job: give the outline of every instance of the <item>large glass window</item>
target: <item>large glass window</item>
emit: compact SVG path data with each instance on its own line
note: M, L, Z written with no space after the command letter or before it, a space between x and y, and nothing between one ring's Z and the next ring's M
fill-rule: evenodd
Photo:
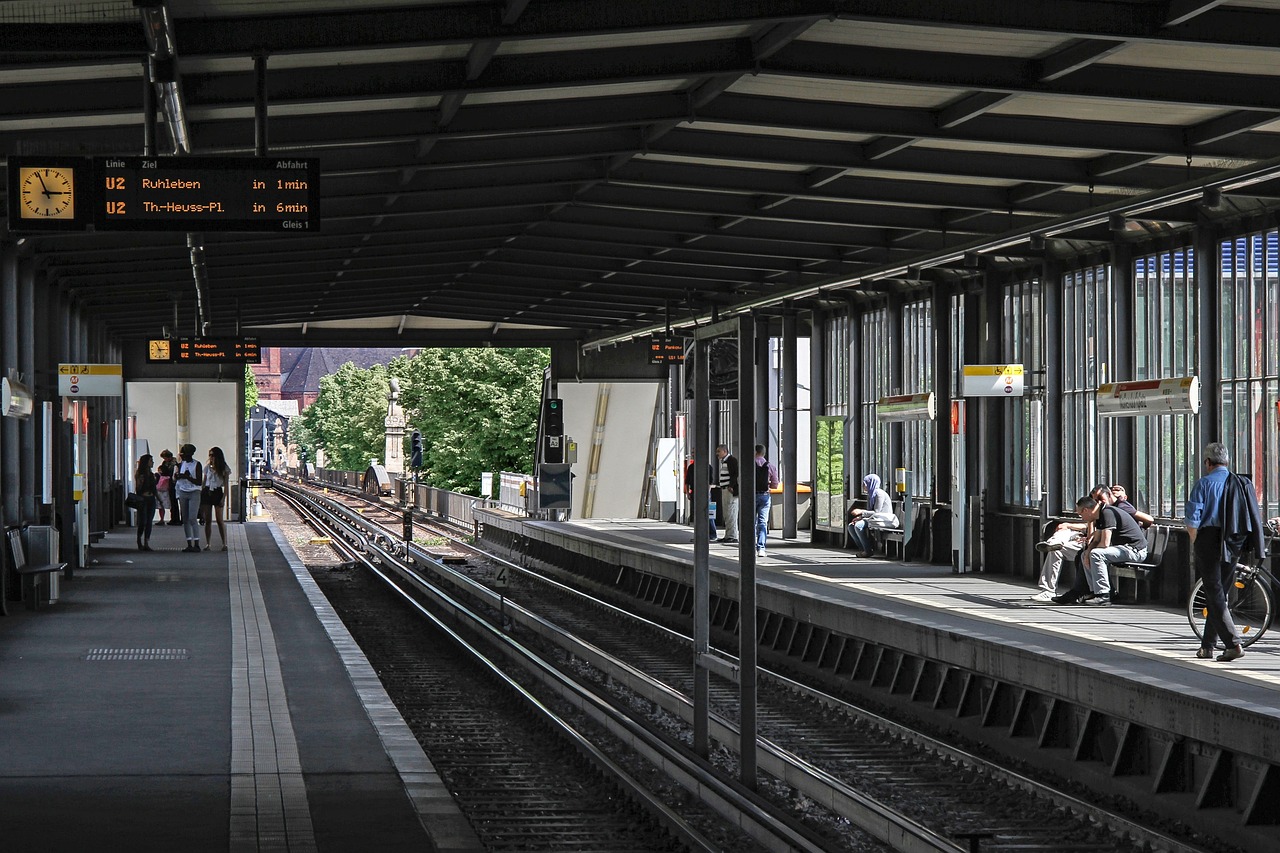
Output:
M1038 278L1009 284L1004 288L1002 326L1002 361L1007 364L1023 364L1029 384L1043 372L1043 307L1042 290ZM1041 442L1031 442L1032 431L1040 429L1040 424L1032 422L1033 412L1032 397L1003 401L1004 440L1011 453L1004 473L1003 500L1006 504L1021 506L1037 506L1040 499L1039 488L1033 489L1033 466L1041 464L1041 460L1032 459L1033 448L1042 448Z
M1193 249L1188 247L1138 258L1134 264L1135 380L1185 377L1195 372L1198 324ZM1199 453L1196 418L1189 414L1135 417L1135 446L1136 482L1130 486L1132 498L1139 507L1161 517L1178 517L1190 485L1198 472Z
M889 334L886 309L881 308L863 313L858 368L860 409L857 427L862 430L859 454L859 470L851 473L851 482L859 482L866 473L877 473L884 482L892 482L891 461L889 457L889 425L878 422L877 405L880 398L889 394L890 383L887 341Z
M1266 516L1280 515L1280 474L1277 470L1277 436L1280 431L1280 312L1276 303L1280 297L1280 278L1277 231L1273 230L1227 241L1221 244L1221 294L1219 307L1221 320L1222 406L1223 439L1231 453L1232 469L1251 477L1259 490Z
M847 315L833 315L826 318L822 328L825 357L824 386L825 416L848 415L850 386L849 375L851 356L849 349L849 320Z
M902 311L903 334L903 378L902 393L908 394L935 392L933 370L934 344L934 328L931 301L923 300L905 304ZM932 494L934 470L934 421L913 420L903 423L903 465L911 474L912 495L920 497Z
M1062 506L1074 508L1076 500L1102 479L1104 473L1112 470L1113 426L1108 419L1099 420L1096 414L1096 393L1099 385L1113 380L1112 283L1109 265L1098 264L1063 275L1063 335L1062 472Z

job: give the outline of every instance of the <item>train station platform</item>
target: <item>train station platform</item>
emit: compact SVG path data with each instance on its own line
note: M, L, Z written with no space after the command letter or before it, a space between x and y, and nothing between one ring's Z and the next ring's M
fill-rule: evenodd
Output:
M479 850L475 837L363 656L273 524L228 524L229 550L184 554L181 527L156 527L149 552L138 552L131 529L110 533L91 550L91 564L62 584L60 599L33 612L16 608L0 621L0 800L6 851L253 851Z
M1248 850L1280 842L1273 805L1280 788L1280 634L1268 634L1230 664L1195 658L1199 643L1182 610L1155 605L1057 606L1033 601L1034 584L1002 575L953 572L950 566L854 557L853 551L812 546L806 538L785 541L770 534L766 557L756 559L758 626L762 665L804 668L811 676L848 686L875 703L934 720L1034 764L1074 775L1099 790L1115 790L1170 818L1221 811L1222 834ZM528 555L529 564L558 563L594 582L629 594L651 605L687 614L692 604L693 531L689 527L643 519L532 521L480 512L485 542L509 540ZM712 628L737 630L737 545L710 544Z

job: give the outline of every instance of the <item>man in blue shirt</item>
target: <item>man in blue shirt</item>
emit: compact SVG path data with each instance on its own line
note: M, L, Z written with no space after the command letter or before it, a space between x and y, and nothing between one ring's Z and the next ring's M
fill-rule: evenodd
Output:
M1227 604L1227 585L1231 583L1234 566L1222 559L1223 522L1221 515L1224 493L1229 473L1229 453L1223 444L1215 442L1205 446L1203 463L1205 474L1197 481L1185 503L1185 525L1192 545L1196 570L1203 581L1207 610L1202 647L1197 652L1197 658L1206 659L1213 657L1218 637L1227 649L1216 660L1233 661L1243 655L1240 634L1233 622Z

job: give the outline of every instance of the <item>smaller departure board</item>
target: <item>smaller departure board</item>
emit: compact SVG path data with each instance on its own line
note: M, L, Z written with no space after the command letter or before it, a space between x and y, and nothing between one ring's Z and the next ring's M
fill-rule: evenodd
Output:
M156 157L96 157L94 163L93 223L96 231L282 231L303 232L319 230L319 160L307 158L268 157L264 158Z
M152 363L209 363L256 364L261 362L260 341L255 337L177 337L179 338L153 340L149 342L148 361Z
M675 364L684 362L684 346L682 340L674 338L655 338L650 341L650 364Z

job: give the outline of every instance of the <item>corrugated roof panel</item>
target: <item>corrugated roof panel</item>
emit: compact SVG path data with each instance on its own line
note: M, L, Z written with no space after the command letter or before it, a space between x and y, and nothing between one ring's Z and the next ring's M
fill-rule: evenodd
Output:
M1220 108L1147 103L1125 100L1057 95L1021 95L991 109L990 113L1023 116L1044 116L1053 118L1162 125L1186 125L1201 122L1221 114Z
M1260 9L1280 10L1280 0L1232 0L1232 2L1225 3L1224 6Z
M297 15L313 13L350 11L359 3L352 0L168 0L167 5L175 18L212 18L230 16L242 17L260 15ZM377 7L390 7L476 5L492 5L488 0L377 0Z
M1198 45L1134 43L1100 60L1098 64L1240 74L1280 76L1280 57L1275 50Z
M805 32L799 40L885 48L1030 58L1040 56L1070 41L1060 36L1039 34L924 26L912 26L873 22L847 21L822 21Z
M24 67L0 68L0 86L36 84L55 82L89 80L112 80L136 78L140 80L142 75L142 66L137 60L121 63L108 63L88 65L69 65L52 67L44 65Z
M932 108L944 105L955 99L956 90L849 81L845 82L833 80L769 74L743 76L728 89L730 93L807 100L923 108Z
M1226 170L1244 167L1256 161L1250 159L1228 158L1206 158L1193 155L1192 164L1194 168L1211 168L1217 170ZM1155 159L1150 161L1151 165L1173 166L1179 168L1186 168L1186 157L1169 156Z
M327 52L319 53L273 54L268 57L268 72L278 70L424 62L465 59L471 46L460 44L415 47ZM228 73L252 71L254 59L250 56L224 56L220 57L181 57L180 64L182 73Z
M347 101L328 101L321 103L271 103L268 108L268 115L272 117L324 115L399 110L418 110L431 109L438 106L440 98L435 94L416 97L379 99L366 99ZM229 120L254 118L254 107L244 105L223 107L187 107L188 118L198 120Z
M938 139L929 139L916 142L915 148L957 151L967 151L1024 156L1053 157L1068 159L1085 159L1109 154L1109 149L1092 149L1045 147Z
M720 166L738 168L751 168L765 171L799 173L807 172L813 168L809 165L729 159L716 159L710 158L648 153L641 153L632 158L632 162L641 162L648 160L659 162L667 162L707 166Z
M512 40L502 42L497 51L497 55L511 55L589 50L612 48L697 42L743 38L750 34L754 28L746 25L730 27L715 27L634 32L563 38Z
M846 175L851 176L860 176L926 183L953 184L973 186L1006 187L1020 185L1020 181L993 179L963 176L953 176L930 173L914 173L906 171L897 171L879 170L872 168L856 168L847 170Z
M690 124L693 129L761 135L776 137L807 139L853 143L863 142L875 136L870 134L828 132L782 127L765 127L758 125L742 125L698 120Z
M561 88L541 88L496 92L480 92L467 94L467 105L499 104L543 100L571 99L659 93L681 91L690 85L690 81L683 79L635 82Z

